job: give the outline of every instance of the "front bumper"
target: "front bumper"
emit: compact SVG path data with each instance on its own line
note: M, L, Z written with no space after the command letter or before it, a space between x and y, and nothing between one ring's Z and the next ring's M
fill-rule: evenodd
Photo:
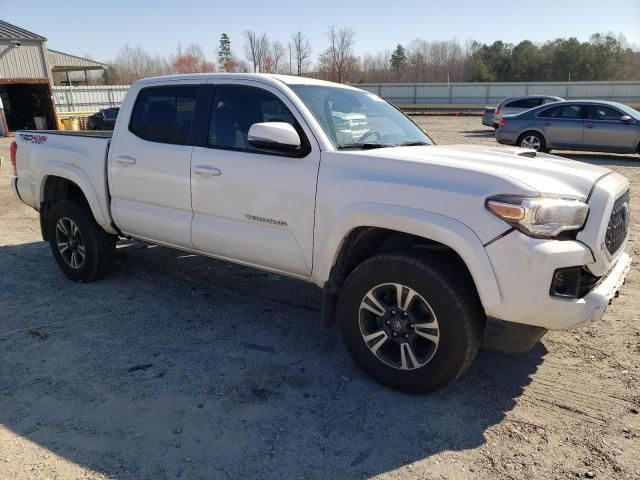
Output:
M500 304L486 309L487 315L497 319L545 328L551 330L574 328L601 319L609 303L623 283L631 265L631 257L624 252L619 255L599 284L582 298L575 299L550 296L549 289L554 271L559 268L593 264L594 259L591 250L581 243L576 241L543 240L530 238L515 230L486 248L497 278L502 300Z

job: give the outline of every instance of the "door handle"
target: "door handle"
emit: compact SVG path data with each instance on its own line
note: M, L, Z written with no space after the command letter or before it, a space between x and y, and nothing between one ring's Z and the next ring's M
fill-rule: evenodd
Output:
M553 124L550 122L544 122L543 125L546 126L550 126Z
M199 165L194 167L193 172L198 175L205 177L216 176L221 176L221 170L217 168L211 166L203 165Z
M136 163L136 159L134 157L126 155L124 155L116 157L116 163L120 164L121 165L132 165Z
M585 128L591 129L595 127L592 125L585 125Z

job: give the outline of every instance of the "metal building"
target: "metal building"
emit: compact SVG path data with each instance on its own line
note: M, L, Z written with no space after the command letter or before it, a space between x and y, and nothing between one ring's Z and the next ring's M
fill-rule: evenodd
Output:
M47 56L46 39L41 36L7 23L0 20L0 98L4 108L4 114L9 131L24 128L55 128L55 113L50 86L52 81Z
M57 129L57 122L52 89L55 78L60 77L60 84L87 84L87 71L99 69L106 72L107 65L87 59L47 49L47 38L0 20L0 136L9 131L20 129ZM69 72L84 71L84 80L72 82Z

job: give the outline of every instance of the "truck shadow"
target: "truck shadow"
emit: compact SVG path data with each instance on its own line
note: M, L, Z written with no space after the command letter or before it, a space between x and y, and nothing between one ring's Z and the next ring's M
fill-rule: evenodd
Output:
M485 443L484 431L502 422L515 405L547 352L541 344L526 354L516 355L482 352L470 370L452 386L428 396L410 396L391 391L371 381L353 366L334 328L323 332L319 326L320 291L303 282L141 243L127 242L119 247L117 267L107 279L86 286L63 279L44 242L0 247L0 269L11 274L0 276L0 422L11 432L1 432L9 449L12 436L20 436L72 462L114 478L323 478L362 478L387 472L442 452L477 448Z

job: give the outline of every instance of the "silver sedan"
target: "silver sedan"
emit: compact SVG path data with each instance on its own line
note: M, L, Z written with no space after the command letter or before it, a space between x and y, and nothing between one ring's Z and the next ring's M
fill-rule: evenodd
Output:
M553 149L595 151L621 153L640 153L640 112L620 103L601 101L580 100L553 103L529 110L520 114L505 116L500 119L499 127L496 133L496 140L502 144L518 146L544 152Z

